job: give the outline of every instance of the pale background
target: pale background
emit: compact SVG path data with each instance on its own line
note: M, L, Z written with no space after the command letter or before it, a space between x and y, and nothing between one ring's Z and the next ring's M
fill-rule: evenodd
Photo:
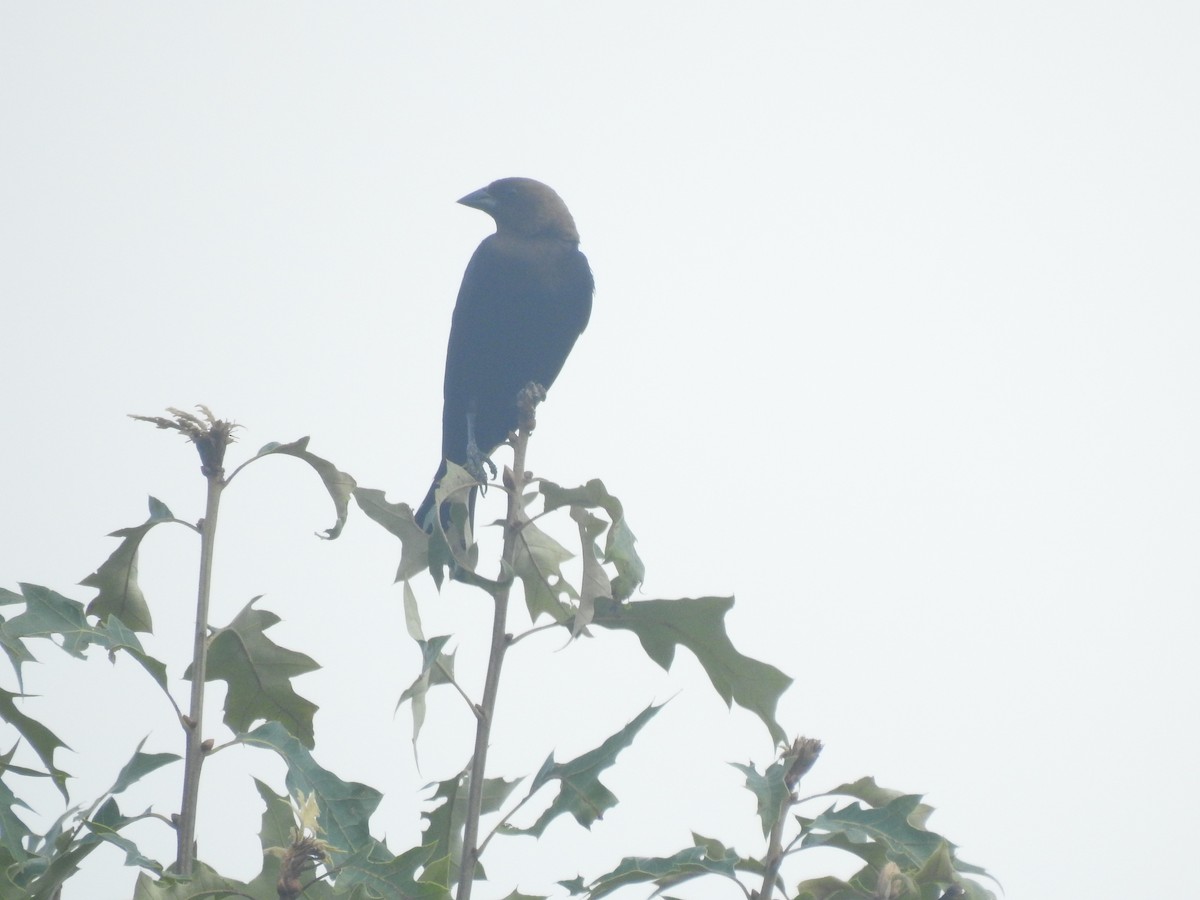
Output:
M649 570L642 598L737 593L729 627L739 647L798 679L779 709L786 729L825 740L812 791L863 775L928 797L937 827L1020 898L1163 896L1189 890L1198 785L1195 762L1200 465L1197 240L1200 229L1200 8L1188 3L305 3L2 3L0 7L0 282L4 352L0 579L45 584L84 601L92 592L77 585L116 545L105 533L143 521L149 493L189 520L202 514L203 486L191 447L124 416L201 403L245 425L233 463L267 442L313 435L312 449L396 500L419 501L436 464L444 340L462 267L491 222L452 201L499 176L530 175L555 186L574 212L598 283L593 320L543 409L530 465L563 484L600 476L623 500ZM466 762L468 717L448 690L438 697L415 768L407 712L391 712L417 663L391 582L398 546L356 511L338 543L316 541L333 514L317 482L294 460L270 460L244 473L226 497L213 621L223 624L252 596L286 620L271 634L325 666L296 685L317 703L318 760L387 794L373 827L399 851L418 841L418 789ZM607 635L564 650L560 634L522 644L503 690L492 772L513 776L591 748L650 702L674 698L605 780L625 802L589 833L561 819L544 838L493 844L487 899L605 871L626 854L671 853L689 844L689 828L761 853L753 802L726 761L771 761L769 737L749 714L726 711L686 652L668 676L646 661L628 635ZM28 670L29 713L46 719L79 754L61 753L79 802L104 788L144 734L152 751L182 748L171 714L129 660L73 662L47 648ZM202 857L245 878L259 865L252 772L282 788L282 767L266 753L222 753L208 763L199 833ZM150 647L182 671L195 578L195 541L180 528L156 530L144 547L141 573L160 628ZM422 578L428 631L465 630L459 665L467 682L488 609L461 588L437 597ZM135 874L108 848L65 890L66 899L127 897ZM176 808L179 769L166 769L124 800L122 809ZM170 837L149 824L136 834L169 859Z

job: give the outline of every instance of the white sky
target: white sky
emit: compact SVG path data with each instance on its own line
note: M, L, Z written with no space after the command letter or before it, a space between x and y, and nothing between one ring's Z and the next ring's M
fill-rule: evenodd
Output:
M116 546L106 532L142 522L149 493L189 520L202 514L203 486L191 448L124 415L202 403L246 426L232 462L267 442L313 435L311 448L395 500L419 501L436 464L444 341L462 267L491 222L452 201L499 176L530 175L555 186L574 212L599 285L592 322L543 408L529 463L560 484L600 476L623 500L649 571L642 597L737 593L729 628L741 649L797 677L779 712L784 726L828 745L807 785L815 791L863 775L928 797L937 827L1020 898L1161 896L1177 891L1199 794L1194 760L1200 468L1197 239L1200 231L1200 9L1188 3L189 4L0 3L0 285L4 362L0 576L90 598L77 583ZM418 773L409 748L409 717L391 710L417 664L391 583L397 546L356 511L340 542L315 541L333 517L320 487L297 462L273 459L241 476L226 498L213 621L223 624L252 596L285 619L272 635L325 666L296 687L319 704L317 759L340 775L387 792L373 829L399 851L417 841L416 789L464 764L469 721L448 692L428 724ZM625 854L674 853L695 829L756 853L762 834L730 761L770 761L769 737L749 714L725 711L689 656L662 674L622 635L566 649L555 635L510 661L493 756L495 774L516 775L593 747L650 702L676 696L605 780L626 802L588 834L563 819L539 846L525 840L490 847L488 898L604 871ZM27 673L33 713L81 753L60 755L82 802L108 784L143 734L151 751L182 748L170 714L127 661L74 663L47 651ZM236 750L210 760L200 823L201 855L234 876L256 868L258 804L248 772L282 783L281 766L264 754ZM145 545L141 573L160 628L151 648L182 670L194 584L194 545L186 532L158 530ZM428 633L463 628L462 675L489 616L482 601L456 587L438 599L422 580ZM64 897L127 897L134 876L116 851L100 851ZM121 806L177 805L178 769L167 769ZM150 826L139 834L166 859L171 840Z

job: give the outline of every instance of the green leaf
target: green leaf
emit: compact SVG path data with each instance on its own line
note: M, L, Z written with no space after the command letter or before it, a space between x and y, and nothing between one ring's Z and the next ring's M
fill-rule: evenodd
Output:
M115 782L107 793L114 795L120 793L149 773L182 758L174 753L144 753L141 748L145 745L146 737L139 743L132 757L120 771Z
M406 503L394 504L387 501L384 490L361 488L355 488L353 495L358 505L368 517L401 541L401 560L395 581L408 581L429 566L429 550L430 536L415 522L412 508Z
M320 668L318 664L305 654L283 648L265 636L265 631L281 620L275 613L252 608L258 597L249 602L229 625L216 631L210 640L207 658L206 681L224 680L227 684L224 721L234 731L245 731L258 719L279 723L311 749L314 743L313 718L318 706L297 694L291 686L291 678ZM190 664L183 677L193 677Z
M148 605L137 581L139 547L146 535L155 527L166 522L175 522L193 527L174 518L166 506L151 496L149 501L150 517L141 525L112 532L109 536L123 539L118 547L98 569L79 583L84 586L98 588L99 594L88 605L86 614L98 616L103 622L109 615L116 615L130 628L136 632L152 632L152 619Z
M581 509L603 508L611 523L604 551L604 561L614 565L618 574L612 583L613 598L618 601L627 600L644 580L646 569L635 548L636 538L626 522L620 501L608 492L602 481L594 478L581 487L567 489L543 479L538 481L538 489L545 499L546 512L565 506Z
M546 761L530 785L528 796L532 795L543 786L554 780L560 781L558 794L533 825L526 828L506 827L504 833L540 836L551 821L564 813L570 813L580 825L588 828L619 801L600 781L599 774L614 763L620 751L629 746L638 732L662 707L649 706L622 729L607 739L598 747L568 762L556 763L552 754Z
M683 646L692 651L708 675L714 688L728 705L734 702L757 715L777 743L786 741L786 734L774 716L779 697L792 680L773 666L745 656L736 650L725 631L724 617L733 604L733 598L706 597L697 599L655 600L620 603L602 600L597 601L593 623L604 628L631 630L638 638L647 654L664 669L670 669L677 646Z
M122 849L126 853L125 865L146 868L161 874L163 867L161 863L144 855L133 841L119 833L120 829L132 822L146 817L144 816L129 818L122 816L115 800L111 796L86 824L97 842L109 843ZM91 844L86 837L80 844L92 849Z
M337 889L339 894L349 888L364 887L366 896L398 900L448 900L450 894L445 884L417 879L416 872L430 859L430 847L416 847L394 857L381 842L373 841L342 862L337 871Z
M790 792L785 783L786 766L779 762L775 762L766 769L765 773L760 774L752 764L745 765L734 763L729 764L746 775L746 786L756 797L758 814L760 818L764 836L769 834L774 824L778 819L785 803L789 800Z
M661 890L702 875L713 874L736 880L735 862L729 855L716 859L710 858L704 846L695 846L681 851L669 857L627 857L612 871L596 878L591 884L589 890L589 900L596 900L619 888L636 883L653 883Z
M466 769L452 778L436 783L437 789L429 799L437 804L433 809L422 814L425 824L423 828L423 840L426 846L431 848L430 858L436 860L446 859L448 863L448 883L457 880L462 857L463 832L466 818L469 781ZM521 779L509 781L502 778L485 778L482 791L481 815L496 812ZM483 877L477 866L476 878Z
M26 842L33 838L33 833L15 813L16 808L20 808L32 811L28 804L14 795L6 782L0 778L0 846L15 862L27 859L30 855L25 848ZM5 761L13 755L11 750L5 757Z
M406 701L412 701L413 732L412 739L415 748L424 721L426 710L426 695L430 687L438 685L452 683L454 667L454 653L445 654L441 651L451 636L435 636L428 641L416 640L422 651L422 668L416 679L402 694L397 704L397 709Z
M66 801L68 797L66 787L67 773L56 766L53 759L55 751L60 748L71 749L47 727L38 721L27 716L18 710L14 701L24 695L11 693L0 687L0 718L12 725L33 749L46 768L51 778Z
M852 888L846 881L830 876L806 880L799 885L795 900L872 900L871 896L860 893Z
M311 466L321 479L335 506L336 520L334 525L318 536L331 540L335 539L340 535L348 516L349 499L356 489L355 480L348 474L339 470L330 462L308 451L307 448L310 438L306 436L287 444L272 442L264 446L253 459L249 460L243 466L269 455L281 454L298 458Z
M255 900L277 900L277 894L269 898L262 894L247 892L248 885L220 875L208 866L200 862L195 862L191 877L186 879L176 876L169 876L157 880L142 872L135 885L133 900L221 900L225 898L242 898L249 897Z
M282 851L292 843L292 831L295 826L291 803L288 797L276 794L262 781L254 779L256 788L265 805L260 828L259 838L263 853L262 867L259 873L246 887L246 893L253 897L259 897L277 900L278 894L276 886L281 873L281 858L275 851ZM307 887L303 895L306 900L324 900L333 896L333 890L326 880L319 880Z
M343 781L317 764L306 747L277 722L266 722L250 733L239 736L242 743L274 750L288 766L286 785L290 795L298 791L315 795L325 839L333 847L332 854L335 865L373 844L367 825L382 797L379 791L362 784Z
M82 604L45 587L29 584L20 584L27 607L21 614L4 623L2 628L9 641L18 641L29 637L50 638L60 635L63 639L62 650L77 658L83 658L83 650L94 640L95 630L88 625Z
M95 630L95 641L109 650L111 659L117 651L124 651L147 671L163 692L169 694L167 683L167 669L164 663L146 653L135 633L124 625L117 615L110 615Z
M896 798L879 809L864 809L856 802L841 809L831 808L812 821L812 831L805 838L803 846L818 846L828 842L828 838L816 832L822 831L832 835L841 835L852 844L878 843L886 849L888 857L906 869L919 868L937 851L943 839L938 835L912 825L908 817L920 806L921 795L906 795Z

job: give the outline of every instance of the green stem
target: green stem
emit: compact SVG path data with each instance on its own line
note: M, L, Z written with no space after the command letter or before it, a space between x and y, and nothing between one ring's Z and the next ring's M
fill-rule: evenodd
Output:
M195 858L195 833L201 769L205 755L203 732L203 704L205 687L209 608L215 535L221 493L225 485L222 469L204 469L207 479L206 513L201 526L201 553L193 652L189 714L184 720L186 739L184 785L177 831L177 854L175 869L179 874L190 875Z

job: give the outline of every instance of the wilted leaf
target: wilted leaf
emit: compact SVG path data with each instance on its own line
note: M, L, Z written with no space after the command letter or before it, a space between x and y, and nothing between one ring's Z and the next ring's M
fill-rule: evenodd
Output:
M628 599L643 581L645 576L645 567L635 548L636 540L624 517L623 508L619 500L609 493L601 480L594 478L581 487L567 489L543 479L538 481L538 489L545 499L545 510L550 511L565 506L576 508L602 508L611 522L604 550L604 561L615 566L618 574L611 584L614 600L621 601Z
M275 454L287 455L300 459L310 465L321 479L335 506L336 518L335 525L318 536L331 540L339 536L345 524L348 514L349 499L356 486L355 480L348 474L339 470L330 462L308 451L307 448L310 438L306 436L288 444L273 442L264 446L253 459L246 462L242 467L263 457ZM230 479L237 475L236 470Z
M310 749L313 745L313 717L318 706L295 693L290 682L293 677L316 670L320 666L307 655L280 647L263 634L281 619L273 613L252 608L256 598L249 602L229 625L215 632L208 645L206 681L222 680L227 683L224 721L234 731L245 731L258 719L281 723ZM189 666L184 678L190 678L193 667Z
M620 603L602 600L597 602L593 624L607 628L630 630L636 635L647 654L664 669L670 669L677 646L684 646L694 654L708 675L714 688L727 704L734 702L758 716L776 742L786 741L786 735L774 716L778 700L792 680L773 666L745 656L736 650L725 631L724 617L733 604L733 598L706 597L697 599L655 600Z
M571 615L571 611L559 600L559 596L565 594L573 599L577 595L561 571L561 565L574 555L530 521L523 511L519 513L520 529L515 548L513 564L514 573L522 582L525 599L530 618L535 621L544 612L556 621L565 622Z
M577 637L591 621L594 615L595 602L602 598L611 598L613 593L612 586L596 554L595 539L607 528L606 523L579 507L572 507L570 515L578 525L583 562L579 605L572 624L572 636Z

